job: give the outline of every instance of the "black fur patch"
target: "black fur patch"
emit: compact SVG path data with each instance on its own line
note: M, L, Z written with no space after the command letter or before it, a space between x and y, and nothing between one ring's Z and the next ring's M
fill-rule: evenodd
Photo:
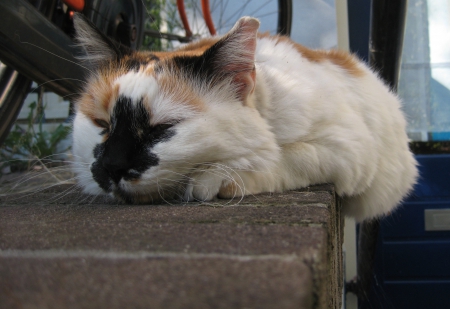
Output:
M135 72L139 71L140 67L146 64L137 59L131 59L126 62L126 67L127 67L129 71L135 71Z
M205 51L202 55L198 56L179 56L172 58L177 67L183 71L186 74L191 77L193 76L200 77L202 80L210 82L214 85L215 82L223 80L223 78L227 77L227 72L221 69L220 60L218 56L219 50L223 47L224 43L223 41L219 41Z
M93 151L94 156L96 160L91 166L91 170L94 179L104 191L111 192L112 182L119 183L121 179L130 180L135 180L140 178L141 174L153 166L159 165L159 158L149 150L157 143L166 141L175 135L175 131L170 129L171 125L163 125L151 126L148 112L143 105L142 100L134 104L131 99L122 96L117 100L111 120L111 130L106 141L96 146Z

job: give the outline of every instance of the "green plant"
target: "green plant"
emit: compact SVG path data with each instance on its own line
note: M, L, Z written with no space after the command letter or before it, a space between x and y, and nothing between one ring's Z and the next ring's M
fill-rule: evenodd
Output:
M43 130L43 108L39 108L35 101L28 106L30 110L27 117L27 123L25 129L16 123L3 144L0 149L0 160L1 168L12 166L16 169L22 170L28 168L37 161L41 164L45 164L51 156L55 154L58 144L67 137L70 132L70 127L64 126L61 123L57 128L50 132ZM68 147L65 151L71 147Z
M145 29L147 32L144 36L143 42L141 48L143 50L161 51L173 49L174 45L172 40L163 38L160 34L162 32L173 34L184 35L185 31L183 26L180 20L176 0L144 0L148 18L146 20L145 25ZM194 7L195 7L194 2L199 0L185 0L185 6L188 11Z
M161 12L166 4L166 0L145 0L144 4L146 8L148 17L145 23L145 30L152 30L157 32L161 31L162 19ZM145 35L141 48L144 50L148 50L159 51L163 49L162 44L161 38L150 35Z

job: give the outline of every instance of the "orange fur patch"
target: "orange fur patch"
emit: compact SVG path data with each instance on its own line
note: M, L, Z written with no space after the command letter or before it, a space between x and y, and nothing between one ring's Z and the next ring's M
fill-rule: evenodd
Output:
M114 107L114 103L118 97L119 87L113 83L116 77L126 72L125 67L114 65L112 62L108 67L104 68L98 72L98 78L92 78L88 81L89 87L87 87L78 102L78 110L92 120L95 125L97 125L94 119L100 119L109 122L110 116Z
M157 77L158 82L161 92L170 94L174 101L179 103L188 105L196 111L203 111L206 107L204 103L195 93L189 84L185 81L175 74L164 74Z

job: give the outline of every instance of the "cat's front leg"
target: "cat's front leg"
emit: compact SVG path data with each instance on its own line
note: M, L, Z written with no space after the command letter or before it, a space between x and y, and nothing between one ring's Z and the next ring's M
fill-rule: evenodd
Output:
M217 195L222 184L224 180L223 176L220 173L213 169L206 169L205 171L199 172L194 173L188 176L189 181L184 194L183 199L185 201L208 201L214 199Z
M277 191L275 184L276 178L274 173L270 173L238 172L234 170L221 166L218 168L210 168L190 175L188 184L184 196L184 201L207 201L217 197L221 199L231 199L241 197L250 194L257 194L263 192L273 192Z

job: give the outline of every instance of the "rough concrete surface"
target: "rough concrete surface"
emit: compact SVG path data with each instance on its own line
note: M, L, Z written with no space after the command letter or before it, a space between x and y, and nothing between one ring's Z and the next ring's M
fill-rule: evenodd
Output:
M216 201L207 204L159 205L122 205L110 200L85 196L66 184L32 194L0 196L0 308L340 308L342 288L342 221L339 202L331 185L322 185L280 194L263 194L230 201Z

